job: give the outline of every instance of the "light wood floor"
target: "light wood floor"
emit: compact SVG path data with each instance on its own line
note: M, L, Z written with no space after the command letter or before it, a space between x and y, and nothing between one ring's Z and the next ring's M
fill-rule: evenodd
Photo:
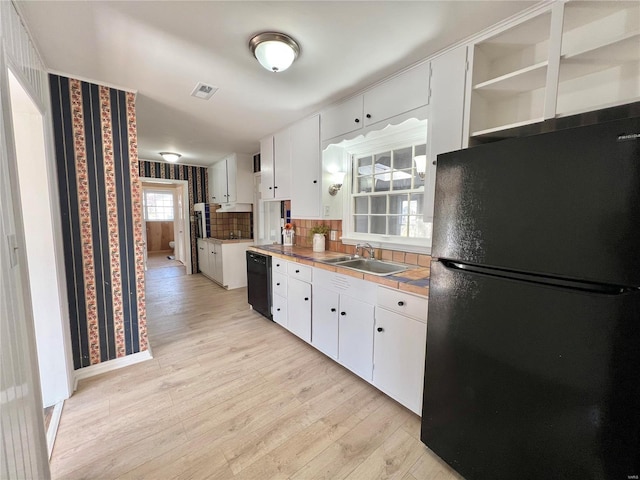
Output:
M181 276L178 267L160 269L176 274L147 278L148 323L154 359L80 382L77 392L66 401L51 462L53 479L171 479L175 478L256 479L369 479L382 478L447 480L460 478L419 441L420 418L291 334L247 308L245 288L226 292L201 275Z

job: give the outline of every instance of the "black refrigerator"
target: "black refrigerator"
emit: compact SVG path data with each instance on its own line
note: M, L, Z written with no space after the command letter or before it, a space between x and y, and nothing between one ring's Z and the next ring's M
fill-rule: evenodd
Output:
M438 156L432 262L421 439L427 446L467 479L632 479L640 477L640 119L633 118L487 144Z

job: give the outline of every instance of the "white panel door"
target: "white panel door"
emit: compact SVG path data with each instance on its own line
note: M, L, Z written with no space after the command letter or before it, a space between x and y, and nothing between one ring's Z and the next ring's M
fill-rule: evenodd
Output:
M343 365L369 382L372 380L373 358L374 306L341 294L339 309L339 342L338 361Z
M297 123L291 127L291 148L292 166L291 170L293 181L291 187L291 202L292 218L321 218L321 188L322 182L320 144L320 125L319 115L310 118Z
M373 381L375 386L417 414L421 413L424 376L427 324L378 307L375 314L374 360Z

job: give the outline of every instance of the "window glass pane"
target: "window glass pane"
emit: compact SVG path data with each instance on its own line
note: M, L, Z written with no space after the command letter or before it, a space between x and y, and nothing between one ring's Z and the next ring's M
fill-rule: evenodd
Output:
M424 181L424 179L419 176L416 171L413 179L414 181L414 189L418 189L422 188L423 189L425 184Z
M369 176L366 177L359 177L357 183L357 187L356 189L357 193L368 192L372 192L373 177Z
M386 203L387 199L386 196L371 196L371 213L376 214L386 214Z
M424 194L410 194L410 209L409 213L413 215L423 215L424 198Z
M358 214L367 214L368 212L368 197L356 197L355 200L355 213Z
M384 170L389 170L391 167L391 154L390 152L386 152L384 153L376 154L375 157L375 165L377 170L381 167L388 167Z
M411 169L413 162L412 147L408 147L400 149L394 151L393 169Z
M423 221L423 216L409 216L409 227L408 232L410 237L419 238L427 238L427 227L428 223Z
M372 156L366 156L368 157L363 157L359 159L358 159L357 163L359 172L358 172L360 175L365 174L369 174L372 172L364 170L366 171L363 173L360 172L361 167L366 167L368 166L370 170L372 163Z
M394 171L392 175L393 175L393 190L411 190L412 179L411 170L408 171Z
M409 213L405 210L408 206L408 195L404 194L405 195L389 195L389 213L398 215L399 214L403 214Z
M389 173L381 175L376 175L374 178L374 191L377 192L385 191L389 191L390 189L391 182L389 181L390 177Z
M368 233L368 217L364 215L354 215L354 226L355 232L364 233Z
M386 234L386 216L371 216L371 233L378 234Z
M144 194L144 199L143 203L144 205L145 219L148 221L171 221L174 219L173 204L173 193L154 192L146 191Z
M406 222L407 217L399 216L389 216L389 234L398 236L402 235L402 231L403 227Z

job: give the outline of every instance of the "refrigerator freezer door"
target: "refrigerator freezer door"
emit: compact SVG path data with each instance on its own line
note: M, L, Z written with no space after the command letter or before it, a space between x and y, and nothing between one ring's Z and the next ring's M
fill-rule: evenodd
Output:
M640 119L635 118L503 141L438 156L433 246L432 256L469 263L617 285L640 286L640 146Z
M504 278L447 269L441 262L434 262L432 266L422 427L422 441L466 478L483 480L552 478L557 479L617 479L640 474L640 383L637 378L640 371L640 292L617 295L598 295Z

